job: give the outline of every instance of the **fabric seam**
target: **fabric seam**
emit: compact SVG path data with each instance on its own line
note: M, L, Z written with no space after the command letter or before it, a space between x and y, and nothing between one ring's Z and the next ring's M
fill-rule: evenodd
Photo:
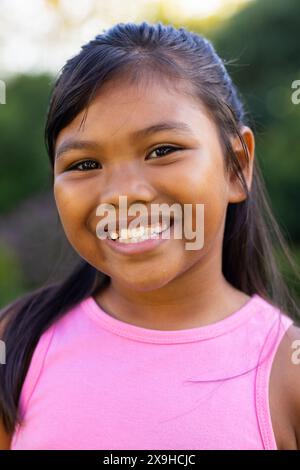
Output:
M99 317L95 311L95 307L100 308L92 298L88 298L89 304L87 305L85 301L81 306L85 313L99 324L105 330L127 339L128 339L155 344L174 344L195 342L212 339L221 335L229 333L247 322L253 316L254 312L253 310L245 312L245 316L241 318L237 317L225 331L222 324L211 333L202 336L200 332L198 337L190 338L188 336L178 339L166 336L161 338L158 337L154 338L149 337L149 338L134 332L124 332L121 326L119 329L117 325L113 325L105 318L103 316ZM258 307L261 298L252 298L251 307ZM228 316L225 320L230 318ZM193 329L189 329L190 332ZM183 329L178 331L184 331ZM246 307L245 303L244 307Z
M265 450L278 450L275 436L273 426L270 408L270 401L269 397L270 387L270 379L272 367L277 351L284 336L287 330L293 323L292 319L286 316L286 323L282 323L282 317L281 315L280 324L283 329L278 336L275 344L268 358L258 367L256 375L255 397L258 423L262 441ZM268 337L266 343L263 348L262 353L269 347L270 337ZM273 337L272 332L273 334L274 324L271 328L271 338Z

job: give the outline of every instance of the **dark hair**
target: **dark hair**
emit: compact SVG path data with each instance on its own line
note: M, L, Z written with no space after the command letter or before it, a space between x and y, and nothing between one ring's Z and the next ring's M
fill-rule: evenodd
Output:
M103 85L113 79L126 78L137 84L143 79L155 77L187 85L185 89L204 105L217 127L223 149L226 169L237 176L247 196L243 202L228 204L223 245L223 274L232 285L249 295L258 294L294 318L298 318L299 312L296 304L285 283L277 262L277 253L283 253L290 264L294 266L286 244L273 216L258 166L255 161L252 186L249 192L239 162L229 139L234 135L239 137L244 150L246 162L249 158L247 147L240 133L241 128L246 122L244 107L222 61L209 41L200 35L185 29L159 23L153 24L119 23L97 36L82 48L76 56L67 61L60 74L54 87L49 107L45 132L46 147L53 167L55 145L59 132L65 127L83 110L87 110L89 104ZM33 352L42 333L73 306L107 284L111 279L83 260L79 258L78 267L62 282L41 288L17 300L1 311L1 318L6 322L3 338L6 344L8 363L0 368L1 378L0 412L7 432L12 433L20 419L18 415L18 404L21 390Z

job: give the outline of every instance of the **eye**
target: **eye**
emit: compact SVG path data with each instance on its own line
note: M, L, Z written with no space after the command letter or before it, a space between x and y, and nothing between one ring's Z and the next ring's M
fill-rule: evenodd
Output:
M162 151L162 155L156 158L153 159L156 159L161 158L161 156L166 156L176 151L182 150L181 148L177 147L170 146L164 145L159 147L158 147L152 150L150 154L149 154L147 158L154 152Z
M83 171L87 171L97 169L99 164L96 161L92 160L86 160L70 166L67 170L68 171L74 170ZM81 166L82 168L79 167Z

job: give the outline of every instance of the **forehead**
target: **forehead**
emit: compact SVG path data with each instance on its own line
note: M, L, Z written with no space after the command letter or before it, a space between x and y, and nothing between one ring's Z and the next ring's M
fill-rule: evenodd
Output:
M125 138L136 130L145 127L150 126L160 121L177 121L184 122L190 127L197 128L200 120L208 116L200 101L184 83L174 84L167 80L144 80L134 84L127 81L116 80L105 84L97 94L86 110L81 111L71 123L59 133L56 145L66 138L73 137L78 134L82 137L98 138L102 140L113 137Z

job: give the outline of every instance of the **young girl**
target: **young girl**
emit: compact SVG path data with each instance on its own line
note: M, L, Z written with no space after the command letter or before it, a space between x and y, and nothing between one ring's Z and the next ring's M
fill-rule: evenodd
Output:
M99 35L66 63L54 87L46 127L46 142L53 170L53 189L59 215L67 237L79 256L78 265L65 281L47 286L16 300L1 312L1 336L6 345L6 364L1 365L1 449L296 449L300 447L300 383L298 309L288 292L275 262L275 254L281 250L289 256L269 207L254 153L254 136L246 122L242 104L221 59L206 39L183 28L144 22L140 24L118 24ZM196 204L204 205L203 246L197 249L186 249L186 239L174 237L174 217L170 221L170 238L154 235L146 221L141 232L121 231L119 225L102 240L97 234L98 206L105 205L120 215L120 196L127 196L128 209L138 202L149 210L156 204L192 206L192 226L196 223Z

